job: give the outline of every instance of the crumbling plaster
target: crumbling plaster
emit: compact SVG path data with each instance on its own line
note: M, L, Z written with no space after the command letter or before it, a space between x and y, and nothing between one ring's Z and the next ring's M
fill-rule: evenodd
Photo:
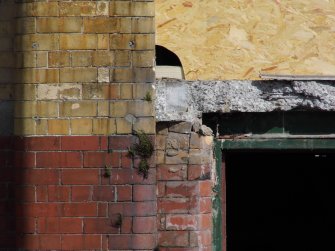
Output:
M234 112L268 112L275 111L306 110L335 111L335 82L331 81L282 81L278 80L264 81L233 80L227 81L190 81L175 79L159 79L156 83L156 117L157 121L192 121L196 118L201 117L202 113L219 112L225 113Z

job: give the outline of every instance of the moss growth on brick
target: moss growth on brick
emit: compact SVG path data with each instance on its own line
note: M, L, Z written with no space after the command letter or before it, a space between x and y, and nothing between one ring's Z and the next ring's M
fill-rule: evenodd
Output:
M145 101L150 102L152 101L152 96L150 92L148 91L145 96L144 99Z
M133 157L138 156L141 160L138 167L138 172L143 175L144 178L147 178L148 176L149 167L148 160L153 154L154 150L154 148L153 144L148 136L145 132L141 131L135 133L138 138L138 142L134 144L127 150L129 150L129 154Z

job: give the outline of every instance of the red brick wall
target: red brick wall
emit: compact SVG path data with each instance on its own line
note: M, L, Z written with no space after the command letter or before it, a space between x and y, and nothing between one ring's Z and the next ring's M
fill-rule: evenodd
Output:
M0 188L0 213L4 219L0 225L0 248L24 248L30 250L125 250L150 250L156 246L156 175L155 168L150 169L148 179L143 180L142 176L138 174L133 162L127 155L127 148L137 139L132 136L50 136L48 137L17 137L10 140L2 139L0 145L1 152L0 157ZM105 167L110 168L110 177L106 177ZM12 148L12 155L6 152ZM123 222L119 225L121 217Z
M156 140L157 158L158 220L158 242L161 251L173 250L178 251L195 250L212 250L212 191L213 183L211 179L211 168L213 160L213 156L212 147L213 137L200 135L196 129L189 123L181 123L172 125L168 123L158 123Z

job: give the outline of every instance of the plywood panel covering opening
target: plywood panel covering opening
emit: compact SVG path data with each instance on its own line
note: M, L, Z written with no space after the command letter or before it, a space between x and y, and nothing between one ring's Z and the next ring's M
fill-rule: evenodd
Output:
M334 56L335 48L335 0L297 0L293 1L285 0L207 0L184 1L174 0L156 0L156 17L157 43L173 51L180 56L184 69L186 79L193 80L199 79L208 80L241 79L259 79L259 73L299 75L335 75L335 60Z

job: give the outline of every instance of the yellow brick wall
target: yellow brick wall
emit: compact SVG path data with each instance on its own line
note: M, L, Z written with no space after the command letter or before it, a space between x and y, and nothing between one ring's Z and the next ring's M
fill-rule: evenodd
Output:
M153 88L154 74L153 70L155 38L154 33L154 1L95 1L51 2L42 1L17 3L16 33L14 43L4 39L0 39L0 48L7 48L11 52L11 45L14 44L15 56L0 55L1 59L8 59L14 68L16 73L7 77L14 82L16 87L1 85L0 97L6 98L10 95L14 95L17 100L13 106L15 116L14 121L14 134L19 135L95 135L130 134L134 130L143 130L149 133L155 133L153 102L144 100L147 93L153 94ZM5 27L5 23L1 22L0 27Z

